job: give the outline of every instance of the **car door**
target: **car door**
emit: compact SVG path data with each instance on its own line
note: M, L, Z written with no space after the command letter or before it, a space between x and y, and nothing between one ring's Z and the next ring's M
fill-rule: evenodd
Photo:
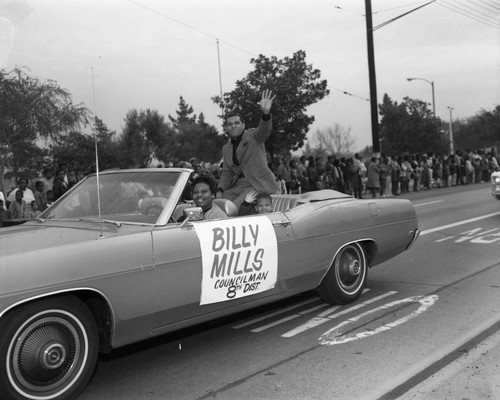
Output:
M283 293L286 288L282 281L287 275L282 270L293 266L295 261L293 235L291 225L282 212L263 216L238 217L219 221L202 221L190 223L183 226L177 223L155 228L152 233L155 268L155 305L157 312L157 331L172 331L172 324L189 325L189 320L196 319L196 322L220 316L247 308L267 302ZM202 236L204 227L208 227L212 230L223 225L228 229L236 231L242 227L259 225L262 232L264 225L270 226L276 241L277 265L277 278L274 286L261 292L256 291L254 295L252 291L257 285L249 273L250 278L231 281L236 275L227 276L216 283L225 289L227 298L213 302L207 301L202 295L204 284L203 275ZM243 243L251 241L251 236L249 232L245 238L228 238L234 248ZM240 286L241 291L247 291L243 297L233 297L232 286ZM245 258L245 253L241 253L239 270L246 269ZM204 247L217 250L218 243ZM220 238L220 247L225 246ZM228 264L232 253L226 259ZM268 222L262 225L263 219Z

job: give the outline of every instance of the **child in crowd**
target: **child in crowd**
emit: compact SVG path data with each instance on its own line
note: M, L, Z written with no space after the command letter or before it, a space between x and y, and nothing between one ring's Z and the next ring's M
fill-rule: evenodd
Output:
M272 205L272 198L270 194L265 192L256 192L255 190L251 190L246 196L244 201L241 205L238 212L239 216L243 215L260 214L270 213L273 212Z
M54 203L54 194L52 190L48 190L46 193L46 203L47 207L48 207Z
M33 200L31 203L31 211L28 212L27 217L28 219L33 220L38 217L41 213L42 212L38 209L38 205L36 200Z

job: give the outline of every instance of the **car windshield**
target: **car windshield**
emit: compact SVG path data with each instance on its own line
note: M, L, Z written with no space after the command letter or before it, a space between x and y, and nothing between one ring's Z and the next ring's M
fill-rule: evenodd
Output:
M99 181L100 212L102 219L124 222L155 223L158 217L169 200L171 194L178 180L180 173L175 171L155 172L146 170L139 172L132 172L124 171L100 174ZM97 182L97 176L93 175L88 177L72 189L51 207L39 216L43 219L77 219L88 218L93 219L99 217Z

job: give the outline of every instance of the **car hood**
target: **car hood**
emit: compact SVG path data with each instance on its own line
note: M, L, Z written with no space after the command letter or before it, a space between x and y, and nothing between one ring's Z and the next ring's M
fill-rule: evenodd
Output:
M2 228L0 230L0 256L7 256L22 252L28 252L40 249L47 249L77 243L81 243L87 241L97 240L101 238L101 229L99 223L95 222L46 222L42 223L34 222L26 222L25 224ZM119 233L121 228L111 224L103 224L102 229L102 235L106 237L115 236Z

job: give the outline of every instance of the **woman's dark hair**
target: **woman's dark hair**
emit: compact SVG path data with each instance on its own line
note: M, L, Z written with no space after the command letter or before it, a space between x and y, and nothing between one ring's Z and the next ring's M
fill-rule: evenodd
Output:
M216 195L217 189L217 183L213 177L204 173L193 180L192 184L192 188L194 191L195 186L199 183L204 183L208 185L210 190L213 195Z

